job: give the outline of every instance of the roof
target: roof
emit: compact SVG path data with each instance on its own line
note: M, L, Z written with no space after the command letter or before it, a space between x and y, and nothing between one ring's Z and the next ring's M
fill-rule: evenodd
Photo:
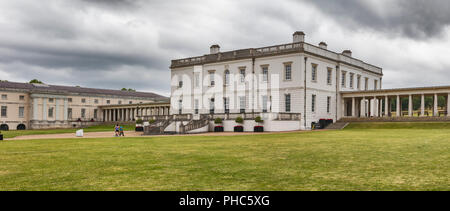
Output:
M40 84L22 83L14 82L0 81L0 89L4 88L9 89L17 89L28 90L32 92L47 92L68 94L69 93L92 94L109 95L118 96L135 97L144 98L167 99L167 97L153 93L149 92L135 92L116 90L106 89L90 88L70 86L52 85L44 84Z

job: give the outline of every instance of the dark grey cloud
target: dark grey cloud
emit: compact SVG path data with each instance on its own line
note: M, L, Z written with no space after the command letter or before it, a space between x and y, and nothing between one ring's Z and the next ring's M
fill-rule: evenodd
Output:
M307 0L325 13L327 13L344 25L355 30L366 29L370 29L375 31L379 30L396 35L406 36L415 39L433 38L442 35L444 29L450 25L450 1L446 0L433 0L429 1L423 0L401 0L379 1L343 0Z
M92 0L64 1L58 0L38 1L17 0L0 2L0 80L27 81L33 78L38 78L48 83L57 84L119 89L123 87L134 88L143 91L155 91L168 96L170 91L170 60L179 58L203 55L209 52L209 45L218 43L223 51L253 47L259 47L290 42L293 31L302 30L307 34L307 42L314 43L326 41L331 49L339 52L347 48L353 49L355 57L382 67L386 76L383 81L386 87L392 87L430 83L442 84L448 81L450 64L445 56L450 53L444 46L449 45L449 3L445 1L393 0L337 1L316 0L263 2L256 0L241 1L237 0L217 1L193 0L189 1L141 0ZM403 75L418 75L420 80L413 81Z

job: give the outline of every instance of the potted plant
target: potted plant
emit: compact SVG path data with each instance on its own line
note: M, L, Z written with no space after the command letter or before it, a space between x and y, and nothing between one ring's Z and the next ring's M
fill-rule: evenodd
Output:
M264 128L262 124L265 121L259 116L258 116L255 118L256 126L254 126L254 132L263 132L264 130Z
M234 132L243 132L244 130L243 126L242 125L243 121L244 121L242 117L240 117L240 116L236 118L235 122L239 124L234 127Z
M216 118L214 121L215 125L216 124L214 128L214 132L224 132L224 127L222 125L223 120L220 118Z
M149 124L153 124L157 121L155 119L151 119L147 122L149 122Z
M139 119L136 120L136 126L135 131L143 131L143 120L139 118Z

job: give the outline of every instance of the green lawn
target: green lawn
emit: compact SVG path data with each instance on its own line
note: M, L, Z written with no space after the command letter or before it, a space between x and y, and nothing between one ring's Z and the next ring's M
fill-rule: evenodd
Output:
M11 138L19 136L28 135L52 134L67 133L75 133L76 129L40 129L38 130L19 130L1 131L1 132L4 136L4 138ZM110 131L114 131L114 125L98 125L96 126L92 126L85 128L84 127L84 132L97 132ZM133 125L123 125L125 131L134 130L135 130L135 124L131 124Z
M3 141L0 145L0 190L446 190L450 190L450 125L446 123L433 123L424 130L418 124L411 128L404 123L377 124L357 123L339 131L304 132L231 137L191 136L85 139L35 140Z

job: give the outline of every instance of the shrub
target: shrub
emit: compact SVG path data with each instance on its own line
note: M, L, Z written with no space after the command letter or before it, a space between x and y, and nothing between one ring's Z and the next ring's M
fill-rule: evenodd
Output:
M141 119L137 119L136 122L136 124L143 124L143 120Z
M215 124L222 124L222 119L220 118L216 118L214 121Z
M150 119L149 122L149 124L154 124L156 121L154 119Z
M235 122L238 123L242 124L244 120L243 119L243 118L239 116L239 117L236 118Z
M262 123L264 120L259 116L258 115L255 119L255 122L260 123Z

